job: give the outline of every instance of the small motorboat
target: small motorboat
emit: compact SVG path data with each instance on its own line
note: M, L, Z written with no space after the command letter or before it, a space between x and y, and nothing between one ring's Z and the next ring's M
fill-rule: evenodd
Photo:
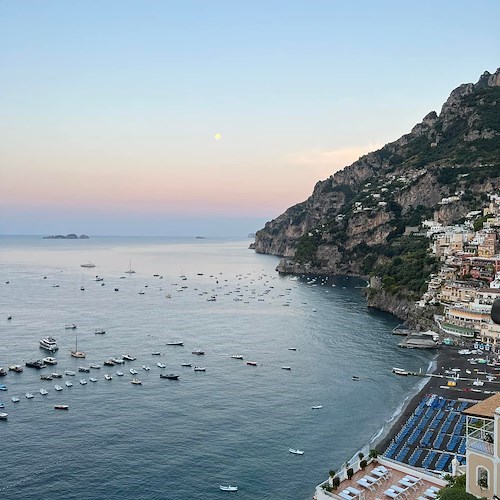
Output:
M79 367L78 371L81 372L89 373L90 372L90 368L86 367Z
M352 376L352 380L354 381L358 381L360 380L359 376Z
M131 383L135 385L141 385L142 383L142 381L136 378L135 378L131 380Z
M110 374L106 374L105 373L104 378L109 381L110 380L112 380L112 376Z
M166 365L160 362L158 362L157 365L159 368L166 368Z
M233 492L238 491L238 487L237 486L225 485L220 485L220 490L222 491L226 491Z
M75 329L77 328L76 324L72 323L73 324L67 324L65 325L65 329Z
M25 395L26 399L33 399L34 397L35 396L31 393L27 392Z
M126 355L122 355L122 358L125 360L133 361L137 358L129 354L124 354Z
M20 398L15 396L12 396L11 399L12 402L15 403L19 402L20 400Z
M56 373L51 373L52 378L62 378L62 374Z
M229 356L233 359L243 360L243 355L237 354L232 354L234 355Z
M299 455L303 455L304 453L304 451L297 449L289 448L289 452L293 454Z
M146 293L142 290L138 292L138 294L143 295Z
M247 363L246 364L250 366L257 366L257 362L253 361L247 361Z
M166 345L171 346L183 346L183 341L170 341L166 342Z
M2 391L6 391L8 390L6 386L4 384L0 384L0 390Z
M205 372L206 370L206 368L204 367L199 367L195 366L194 369L194 371L201 372L201 371Z
M54 358L49 356L42 359L43 362L47 364L54 365L58 364L57 363L57 360Z
M61 410L69 410L69 406L67 405L56 405L55 404L54 409Z
M324 407L322 405L316 405L314 406L313 406L310 408L314 410L321 409Z
M133 375L137 375L138 373L138 371L132 368L128 371Z
M55 385L55 387L54 387L56 391L62 391L63 389L64 388L59 385Z
M146 365L144 365L142 366L143 370L148 371L150 371L150 367Z
M292 351L296 351L298 349L294 347L289 347L288 350Z
M162 354L158 351L154 351L156 352L152 352L151 355L158 356Z
M1 413L0 414L0 420L7 420L8 416L8 414L4 412L3 412Z
M91 377L89 379L90 382L96 383L98 380L97 378Z
M101 335L106 333L107 332L103 329L95 329L94 332L95 334L99 334Z
M70 387L74 385L73 384L71 381L67 380L65 382L66 387Z
M291 369L291 367L289 366L283 366L281 367L283 370L287 370L290 371Z
M399 368L394 368L393 366L392 372L398 375L407 376L409 374L406 370Z
M51 380L53 379L51 374L44 374L46 375L41 375L40 378L42 380Z
M181 366L184 367L190 367L193 365L190 363L182 363Z
M118 358L111 358L111 362L112 361L116 364L123 364L126 362L122 359Z
M175 374L160 374L160 378L163 378L173 380L177 380L179 379L179 375Z
M91 363L89 366L90 368L95 369L100 369L101 367L101 365L95 363Z
M48 392L46 389L41 388L39 392L40 392L40 394L45 396L46 394L47 396Z
M79 382L81 385L85 385L87 384L87 380L85 379L80 379Z
M9 371L20 372L24 371L23 370L23 367L20 365L12 365L8 367Z
M192 354L199 355L204 355L205 353L204 351L200 350L195 350L197 351L192 351Z
M75 376L75 372L73 371L66 370L65 373L65 375L70 376Z
M118 376L122 376L125 374L121 371L117 371L116 374Z
M111 360L106 360L103 364L107 366L114 366L115 364L115 362L114 361L110 359Z

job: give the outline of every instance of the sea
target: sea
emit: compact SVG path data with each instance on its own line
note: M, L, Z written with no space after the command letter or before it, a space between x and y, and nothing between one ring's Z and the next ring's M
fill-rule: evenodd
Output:
M367 282L350 277L282 276L275 271L279 259L249 250L250 239L95 237L85 240L60 240L31 236L1 236L0 241L0 366L6 367L51 355L39 348L39 340L51 335L58 341L57 364L39 371L25 366L23 373L10 372L0 380L9 390L0 392L9 419L0 422L0 499L221 499L231 496L241 499L311 499L316 485L368 443L385 432L409 398L418 390L418 379L393 375L392 367L427 370L433 354L396 347L401 338L390 334L399 321L391 315L367 308L363 292ZM120 366L102 366L105 360L127 354L137 358ZM40 374L63 373L63 379L40 380ZM70 349L85 351L86 359L71 358ZM102 367L83 374L77 369L97 363ZM160 379L160 373L179 374L179 381ZM220 485L238 486L237 493L221 492ZM143 385L131 385L133 368ZM56 404L69 405L69 412L53 409ZM305 451L303 455L290 454L289 448ZM81 386L79 379L98 378ZM96 263L94 268L80 267L89 262ZM76 376L64 376L66 370L75 371ZM71 388L64 385L65 379L74 382ZM184 346L166 345L179 340ZM241 353L243 360L230 357ZM193 371L196 365L207 371ZM201 349L205 355L192 354Z

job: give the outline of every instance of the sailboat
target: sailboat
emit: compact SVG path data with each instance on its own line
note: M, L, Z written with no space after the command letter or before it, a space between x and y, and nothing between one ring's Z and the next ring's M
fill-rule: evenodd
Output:
M79 358L84 358L86 357L86 353L84 352L78 351L77 340L77 335L75 335L75 350L71 350L70 353L72 357Z
M130 274L134 274L135 272L136 271L131 268L131 261L129 261L129 270L125 271L125 273Z

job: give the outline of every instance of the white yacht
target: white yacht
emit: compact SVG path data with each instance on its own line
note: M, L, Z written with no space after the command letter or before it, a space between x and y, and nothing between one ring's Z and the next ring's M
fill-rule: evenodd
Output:
M58 350L58 346L56 341L54 337L49 336L49 337L44 338L39 341L39 347L48 351L53 352L57 351Z
M42 361L46 363L46 364L55 365L57 364L57 360L54 358L49 356L42 359Z

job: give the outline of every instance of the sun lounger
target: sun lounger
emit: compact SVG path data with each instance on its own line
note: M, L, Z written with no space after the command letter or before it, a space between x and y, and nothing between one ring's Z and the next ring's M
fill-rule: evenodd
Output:
M353 487L350 486L346 488L349 493L357 497L360 497L362 493L361 491Z
M399 482L405 489L409 488L413 489L418 488L419 485L417 483L409 481L408 479L402 478Z
M365 475L363 478L364 479L368 482L373 484L380 480L381 479L377 477L373 477L369 475Z
M410 482L414 482L415 483L421 480L419 479L421 478L418 478L414 476L408 475L407 475L403 478L409 480Z
M372 474L380 479L386 479L388 478L387 474L379 470L375 469L371 471L371 475Z
M362 479L357 480L357 484L372 491L375 491L375 489L373 485L365 479L364 478L360 478Z
M398 498L398 494L393 490L391 489L389 489L384 491L384 494L389 497L394 499Z
M349 494L348 490L345 490L341 492L337 495L346 500L351 500L355 497L350 494Z
M398 495L400 495L407 496L408 492L407 491L408 488L402 488L396 485L391 485L390 489L394 490Z
M428 498L434 499L437 498L437 494L432 490L430 488L424 492L423 495Z

